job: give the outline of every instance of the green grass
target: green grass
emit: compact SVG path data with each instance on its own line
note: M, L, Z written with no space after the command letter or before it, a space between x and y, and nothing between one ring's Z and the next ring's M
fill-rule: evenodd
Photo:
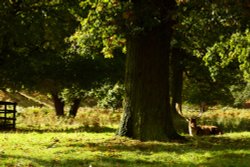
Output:
M249 166L250 162L250 132L230 133L215 137L211 137L189 138L189 141L185 143L163 142L142 142L121 137L115 137L114 133L108 132L97 133L89 132L78 132L68 133L64 132L56 133L58 132L43 133L32 132L28 133L0 133L0 166L70 166L95 166L100 167L121 166L128 167L132 166L136 167L140 166L142 167L181 166L211 166L215 167L228 166Z
M21 166L37 167L41 166L48 167L61 167L65 166L72 167L161 167L175 166L180 167L194 166L205 167L209 166L214 167L238 167L248 167L250 163L250 132L244 131L243 125L240 130L229 133L229 131L222 135L218 136L194 137L186 136L188 141L183 143L173 142L158 142L154 141L148 142L142 142L122 137L115 136L115 132L120 118L120 112L113 112L108 110L90 109L82 109L75 119L70 118L60 119L56 118L53 113L44 109L29 108L22 111L18 115L17 131L11 132L0 132L0 167L23 167ZM212 120L216 123L218 114L226 119L244 116L245 120L241 123L246 125L250 118L246 113L238 112L238 114L232 116L231 111L226 113L213 112L213 114L205 115L206 118ZM220 125L226 127L227 121L220 120ZM237 130L237 124L233 124Z

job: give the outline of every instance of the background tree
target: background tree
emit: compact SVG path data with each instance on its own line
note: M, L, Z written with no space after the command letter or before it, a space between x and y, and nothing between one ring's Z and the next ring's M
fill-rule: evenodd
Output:
M246 16L246 6L244 2L228 1L205 1L203 4L196 0L180 3L179 2L177 16L177 24L175 25L174 38L172 42L173 49L172 58L172 63L177 63L177 65L172 64L172 67L181 66L179 69L183 69L183 73L178 75L178 70L172 70L173 76L182 76L182 77L174 77L173 78L173 88L172 92L175 97L174 92L180 95L176 89L176 85L179 89L182 85L177 86L176 83L184 83L184 88L183 97L190 102L195 103L199 103L202 101L213 103L217 102L230 104L234 101L233 93L231 90L231 85L240 85L245 84L240 77L241 73L237 65L238 64L231 64L229 68L226 69L218 75L216 81L210 76L210 70L205 65L202 59L207 52L209 47L222 39L230 37L235 31L244 29L246 20L244 16ZM173 107L175 103L175 98L173 96ZM176 59L181 59L181 61L176 61ZM185 79L185 81L181 81L181 78ZM180 81L174 81L176 78ZM223 10L220 6L224 6Z
M249 96L247 96L246 90L248 90L249 76L249 67L250 45L250 34L248 30L247 28L246 32L237 32L225 41L220 41L216 43L211 47L208 50L204 58L204 61L206 61L214 80L218 80L216 79L222 76L220 73L231 75L233 74L228 71L237 68L240 70L237 74L238 75L230 76L232 78L236 78L237 76L243 80L244 78L244 82L241 82L242 84L238 86L238 89L234 89L237 85L231 88L233 92L236 90L236 94L239 89L240 89L246 93L240 97L236 95L236 100L242 99L241 100L241 104L242 102L243 101L248 100ZM237 105L237 100L236 103Z
M38 2L34 1L23 1L19 0L17 1L8 1L4 3L3 16L10 18L2 25L3 29L7 29L3 34L3 42L5 39L4 35L8 37L7 41L8 45L2 46L3 50L8 50L1 55L5 56L2 73L3 77L9 82L5 82L6 87L12 88L14 90L24 89L48 92L54 96L56 112L59 116L63 114L58 104L57 92L61 89L63 82L59 82L59 75L63 75L61 69L65 69L66 65L65 58L65 49L66 45L63 39L71 34L77 24L71 13L65 7L65 6L55 1L42 1ZM44 87L45 82L48 87Z
M86 91L96 87L111 78L114 80L121 76L117 66L122 70L122 65L118 59L105 59L100 56L94 59L89 51L86 56L81 56L76 52L74 47L70 49L68 39L79 25L78 17L86 17L87 12L88 8L80 11L79 1L70 2L56 1L8 1L1 3L1 18L2 24L1 25L0 42L2 63L1 70L2 83L1 84L3 88L10 88L13 90L18 90L25 89L31 91L37 91L46 94L50 94L54 102L56 114L59 116L65 115L64 107L66 104L71 106L69 112L70 115L75 116L82 97ZM92 49L92 53L100 54L98 49ZM119 62L117 65L113 62Z

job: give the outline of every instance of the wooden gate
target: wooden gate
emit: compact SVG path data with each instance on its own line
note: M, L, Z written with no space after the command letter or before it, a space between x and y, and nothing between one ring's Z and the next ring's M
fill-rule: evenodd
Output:
M0 129L3 130L11 130L16 128L16 107L17 103L13 102L8 102L0 101Z

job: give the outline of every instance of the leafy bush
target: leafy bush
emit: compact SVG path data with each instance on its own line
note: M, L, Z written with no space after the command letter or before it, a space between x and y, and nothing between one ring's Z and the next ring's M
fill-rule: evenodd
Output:
M235 100L234 101L234 106L237 107L243 107L245 102L250 99L250 85L248 82L247 84L243 84L238 86L231 86L230 91L232 92L232 96L233 95Z
M92 89L89 93L90 98L91 97L94 97L97 101L97 106L103 108L108 108L117 109L122 107L122 104L124 92L124 87L122 84L118 83L117 83L114 85L109 83L105 83L102 87L96 89Z
M221 85L210 80L207 80L204 78L198 81L196 79L190 78L186 78L183 88L183 100L189 103L194 104L199 104L202 102L204 102L212 104L221 104L225 105L229 104L233 104L234 100L234 99L230 91L227 87Z

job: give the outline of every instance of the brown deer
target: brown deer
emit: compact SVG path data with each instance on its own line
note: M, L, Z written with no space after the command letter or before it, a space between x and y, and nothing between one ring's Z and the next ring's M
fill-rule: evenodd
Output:
M176 110L182 118L184 118L188 123L189 135L192 136L212 135L220 135L224 133L216 126L208 125L197 125L197 119L200 118L205 110L205 104L201 104L200 112L198 116L189 118L185 117L182 113L180 104L176 103Z

